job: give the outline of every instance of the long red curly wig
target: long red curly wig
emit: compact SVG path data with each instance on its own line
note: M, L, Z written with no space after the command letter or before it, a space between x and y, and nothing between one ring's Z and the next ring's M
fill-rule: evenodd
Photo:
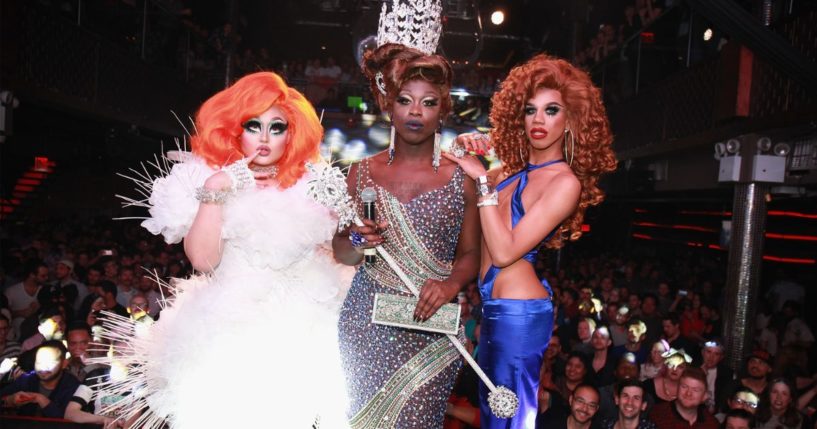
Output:
M612 147L612 135L600 92L594 85L587 74L564 60L540 54L521 65L513 68L497 93L493 96L490 120L493 126L492 141L498 157L502 160L504 173L513 173L525 167L529 153L529 143L524 131L524 111L526 103L541 89L551 89L559 91L565 104L567 123L575 141L575 147L571 168L581 184L580 200L574 212L562 222L557 233L544 245L549 248L559 248L563 246L565 239L576 240L581 236L581 227L587 207L599 204L605 196L597 185L600 174L615 170L617 163Z
M288 123L286 149L276 164L279 168L276 178L281 188L291 187L305 172L305 162L318 160L319 156L319 146L324 132L314 109L304 96L296 90L287 86L283 79L271 72L259 72L245 76L228 88L216 94L205 102L197 113L195 121L197 132L191 141L193 152L204 159L211 166L220 167L231 163L244 157L240 141L243 130L242 125L248 120L259 115L274 106L282 110Z

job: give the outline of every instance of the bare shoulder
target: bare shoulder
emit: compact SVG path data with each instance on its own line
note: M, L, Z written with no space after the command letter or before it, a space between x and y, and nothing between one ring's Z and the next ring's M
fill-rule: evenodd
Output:
M572 171L566 170L555 175L546 186L549 190L549 194L556 196L561 199L568 200L578 199L581 193L582 184Z
M535 188L538 195L538 200L547 202L549 205L553 200L562 201L569 201L577 199L581 192L581 183L569 168L554 174L543 176L539 176L529 185Z
M567 189L573 190L580 191L582 186L580 181L573 172L569 170L565 170L555 175L552 180L551 184L559 187L563 187Z

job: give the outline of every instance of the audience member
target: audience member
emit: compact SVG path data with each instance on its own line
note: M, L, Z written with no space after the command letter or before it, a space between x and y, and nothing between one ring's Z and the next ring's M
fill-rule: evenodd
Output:
M64 371L67 364L66 356L67 350L61 342L56 340L51 340L44 343L36 350L35 370L21 376L12 383L0 389L0 401L4 406L16 408L19 415L28 416L38 416L54 418L63 418L67 404L79 384L78 380L72 375Z
M558 412L556 408L552 408L538 416L536 422L536 427L544 429L593 429L600 428L600 424L594 421L594 417L598 411L599 403L598 404L599 397L597 389L591 385L587 384L579 384L569 396L569 414L567 415Z
M605 420L602 427L604 429L656 429L655 424L645 416L641 416L647 409L647 400L645 392L641 383L637 378L629 378L618 382L615 386L615 412L612 418Z
M704 404L707 395L706 384L706 376L700 368L690 367L685 369L679 380L677 398L669 402L657 403L653 408L649 417L655 422L657 429L717 429L719 425L717 420L706 408Z
M744 409L731 409L726 413L722 428L723 429L755 429L756 425L754 415L748 412Z
M706 404L709 411L714 413L725 405L727 399L731 388L734 383L734 373L728 366L723 363L725 352L724 346L721 340L717 339L705 343L702 352L702 357L703 363L701 367L706 374L707 382L707 399Z
M670 402L675 400L678 396L681 379L684 372L692 362L691 357L682 351L671 348L662 355L664 358L664 368L651 382L647 381L645 385L645 389L652 398L654 398L656 403ZM706 381L704 376L704 387L706 387Z
M47 266L41 262L35 262L29 264L23 273L25 277L23 281L7 288L4 293L8 301L8 305L12 315L12 327L14 339L20 339L21 335L20 330L22 324L25 319L36 314L40 307L37 297L39 292L42 287L48 280L49 271Z
M769 384L769 389L762 395L760 404L756 414L757 424L756 429L800 429L804 421L803 417L798 411L795 396L795 391L793 383L787 379L781 378L772 380Z
M751 389L742 386L737 388L726 401L726 409L714 415L722 423L724 422L729 411L739 409L743 410L753 416L757 411L759 405L760 399Z

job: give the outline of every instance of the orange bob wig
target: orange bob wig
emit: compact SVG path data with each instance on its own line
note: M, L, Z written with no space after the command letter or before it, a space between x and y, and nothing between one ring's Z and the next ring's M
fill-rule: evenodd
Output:
M287 86L281 77L271 72L259 72L245 76L228 88L216 94L205 102L197 113L195 122L197 133L191 140L193 153L201 157L210 165L216 167L227 165L244 157L240 141L243 130L242 125L248 120L259 115L274 106L282 110L288 123L286 148L277 163L279 169L276 177L281 188L291 187L305 172L305 162L318 160L319 156L319 146L324 132L314 109L304 96L296 90Z

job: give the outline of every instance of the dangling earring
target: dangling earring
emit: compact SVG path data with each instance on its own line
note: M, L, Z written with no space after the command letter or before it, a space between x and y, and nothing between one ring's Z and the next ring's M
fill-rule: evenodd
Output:
M519 147L519 150L520 160L523 164L527 164L522 147Z
M387 165L391 165L393 161L395 153L395 135L396 131L394 126L392 125L390 128L390 140L388 152L388 160Z
M564 159L567 163L568 159L567 147L568 135L569 131L566 127L564 131L563 146L563 151Z
M571 166L573 161L575 148L575 136L573 132L566 128L563 143L564 160ZM567 139L569 133L570 134L571 146L570 155L568 158L567 145Z
M432 165L436 173L440 164L441 152L441 134L442 122L441 120L439 128L435 131L434 140L433 154Z

